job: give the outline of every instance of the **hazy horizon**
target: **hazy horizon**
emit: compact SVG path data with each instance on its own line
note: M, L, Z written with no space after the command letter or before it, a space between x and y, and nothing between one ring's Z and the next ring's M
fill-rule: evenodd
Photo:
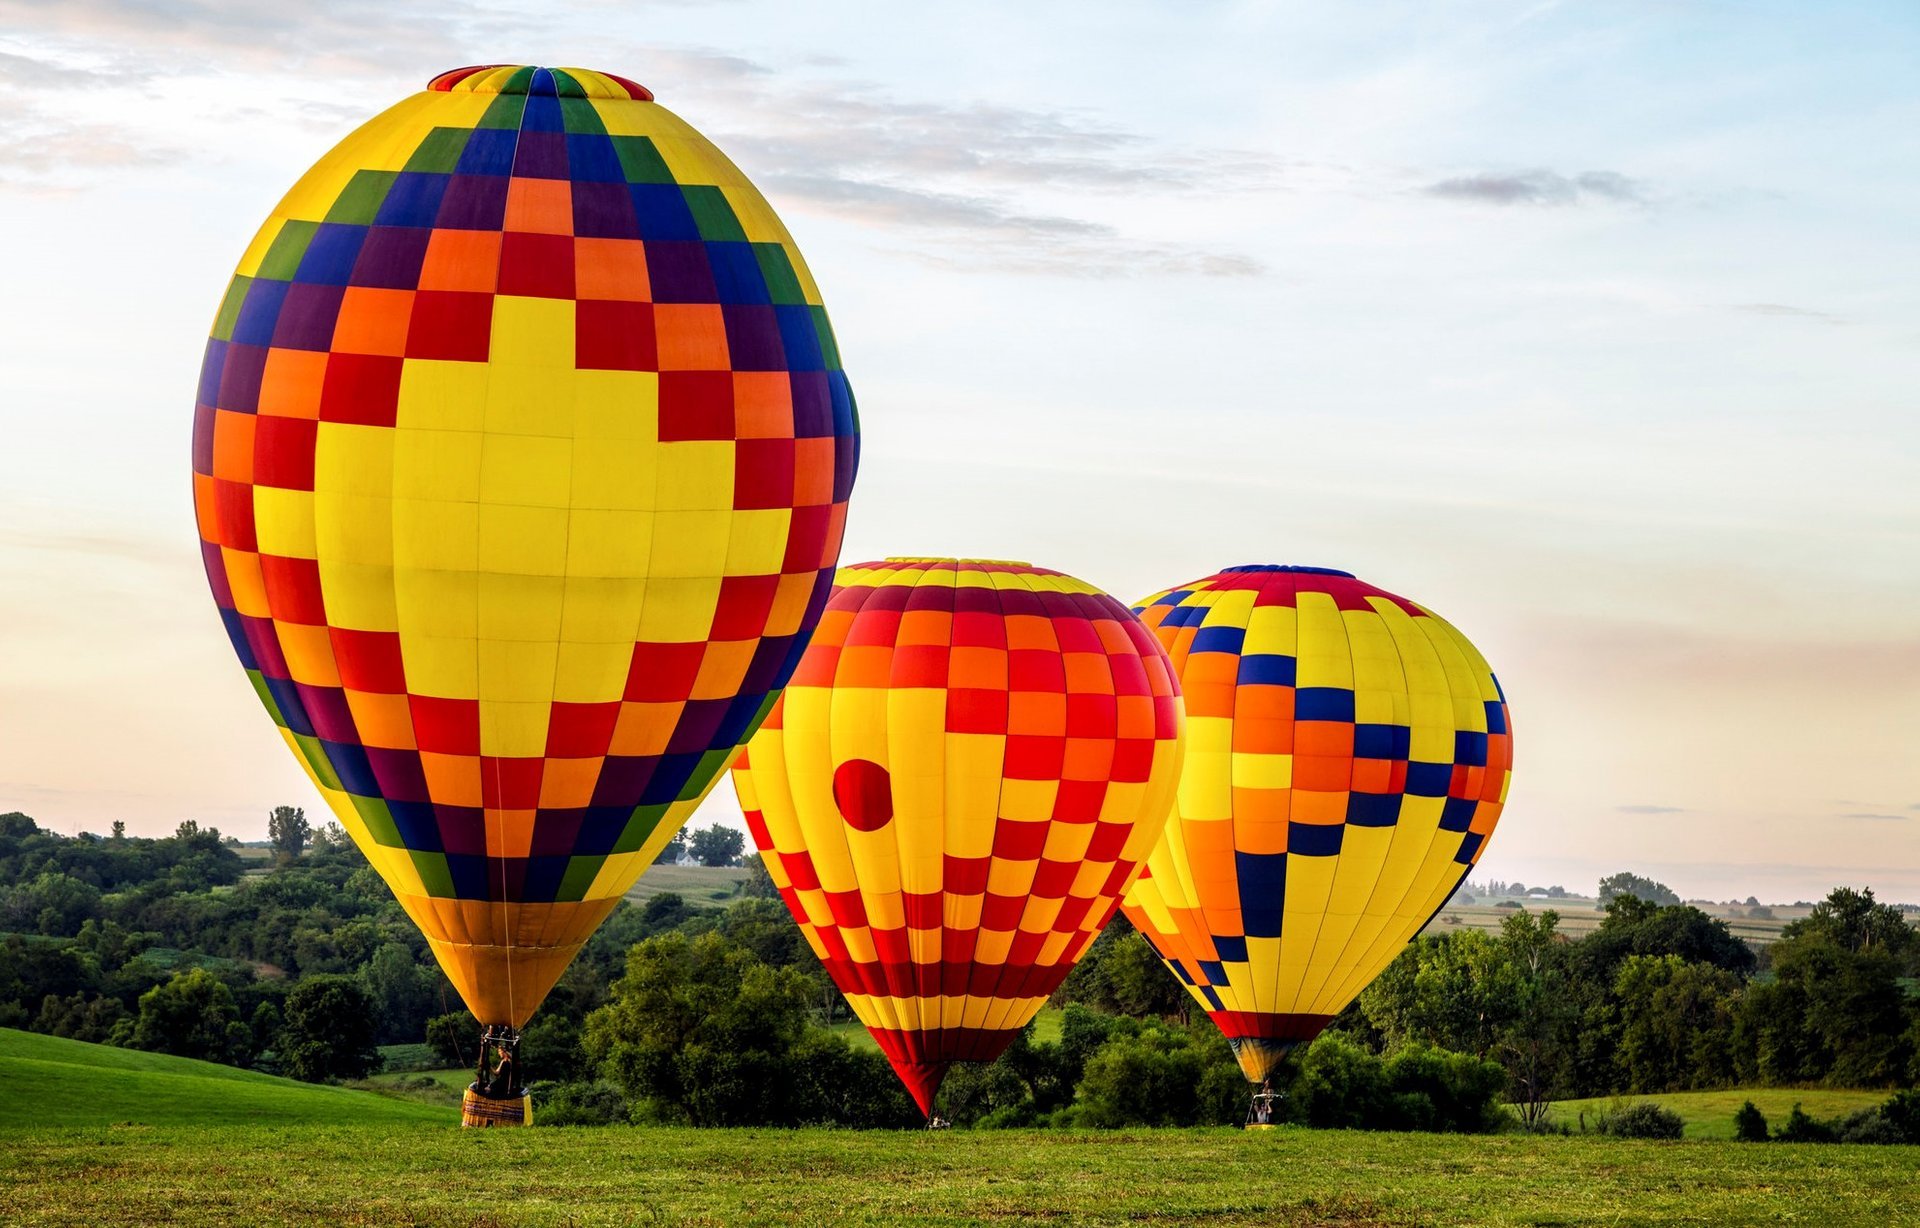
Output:
M643 15L587 2L528 17L479 3L346 3L298 13L233 1L0 0L0 200L12 238L0 375L10 480L0 492L0 803L57 830L164 834L186 818L256 839L276 803L325 812L234 664L201 575L189 499L189 432L202 343L227 278L254 229L302 171L357 124L454 65L489 62L585 64L643 81L754 177L795 235L821 286L862 411L864 457L843 560L926 553L1020 558L1073 573L1129 600L1239 562L1337 566L1435 609L1476 643L1502 678L1517 730L1510 806L1474 875L1591 890L1599 876L1630 868L1699 898L1815 899L1839 883L1920 901L1920 341L1920 91L1911 78L1920 14L1893 4L1694 6L1215 4L977 5L965 17L844 5L674 4ZM694 822L739 816L725 782Z

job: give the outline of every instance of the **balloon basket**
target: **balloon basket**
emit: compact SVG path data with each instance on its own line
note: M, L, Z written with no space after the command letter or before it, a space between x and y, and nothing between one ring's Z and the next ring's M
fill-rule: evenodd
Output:
M521 1127L533 1125L533 1113L530 1095L524 1093L518 1097L506 1098L490 1097L470 1087L464 1091L462 1102L462 1126L472 1128Z

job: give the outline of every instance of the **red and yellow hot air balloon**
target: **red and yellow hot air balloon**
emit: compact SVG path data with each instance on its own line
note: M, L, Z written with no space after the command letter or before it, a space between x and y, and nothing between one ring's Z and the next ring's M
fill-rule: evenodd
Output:
M761 195L723 154L631 80L586 70L501 66L453 71L361 126L303 176L256 235L231 282L205 353L193 438L193 493L207 573L235 650L291 749L426 937L473 1013L485 1024L522 1026L584 941L701 800L787 681L830 590L858 448L854 405L817 289L792 239Z
M771 876L824 966L926 1113L951 1062L993 1060L1030 1020L1107 921L1166 820L1182 752L1178 694L1164 653L1121 603L1073 577L1024 564L952 559L893 559L846 567L792 683L732 770L748 824Z
M1510 777L1511 737L1504 695L1483 658L1458 630L1425 608L1334 570L1302 567L1238 566L1148 598L1135 609L1169 654L1182 683L1187 716L1187 751L1173 818L1126 899L1125 912L1227 1036L1248 1079L1258 1084L1289 1051L1319 1033L1432 917L1482 854L1502 810Z

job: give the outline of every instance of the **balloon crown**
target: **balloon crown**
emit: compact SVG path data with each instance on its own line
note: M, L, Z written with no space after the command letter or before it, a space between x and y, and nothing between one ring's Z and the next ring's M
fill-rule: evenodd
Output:
M441 73L429 82L428 90L439 92L459 92L652 101L655 95L645 87L624 77L581 68L555 68L519 65L481 65L460 68Z
M1300 565L1248 564L1232 566L1222 569L1223 574L1245 573L1277 572L1332 576L1352 579L1356 577L1350 572L1329 568Z

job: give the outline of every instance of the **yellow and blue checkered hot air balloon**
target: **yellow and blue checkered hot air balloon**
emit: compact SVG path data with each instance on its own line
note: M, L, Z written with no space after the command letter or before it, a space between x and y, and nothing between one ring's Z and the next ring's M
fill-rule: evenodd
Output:
M1310 567L1238 566L1148 598L1134 609L1170 655L1186 700L1187 750L1173 818L1126 898L1124 911L1228 1038L1248 1079L1260 1083L1289 1051L1317 1034L1376 977L1449 897L1480 856L1501 812L1510 777L1511 737L1505 697L1483 658L1457 630L1425 608L1337 571Z
M205 351L193 437L193 490L207 574L236 653L291 749L426 937L473 1013L487 1025L522 1026L589 935L699 803L792 674L830 591L857 454L856 412L818 291L789 234L741 170L638 84L581 69L495 66L451 71L357 129L301 178L260 229L234 276Z

